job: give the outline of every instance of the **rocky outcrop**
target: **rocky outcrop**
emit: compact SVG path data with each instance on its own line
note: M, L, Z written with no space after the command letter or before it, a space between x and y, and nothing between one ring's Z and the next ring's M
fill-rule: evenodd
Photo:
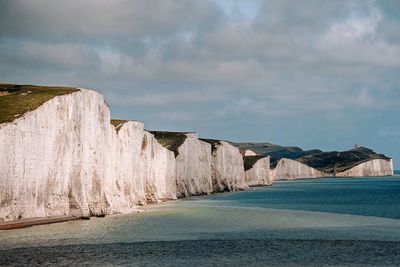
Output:
M270 169L270 156L244 156L245 164L245 177L246 183L250 186L272 185L272 177Z
M239 149L224 141L208 139L201 139L201 140L210 144L212 149L211 152L212 157L211 160L211 175L213 190L215 192L230 191L234 191L244 189L248 187L245 180L245 175L244 171L243 158L239 150Z
M348 170L336 173L336 176L352 176L356 177L375 176L392 176L393 174L393 164L392 159L374 159L360 164Z
M283 158L277 162L276 167L271 171L271 175L273 178L273 180L290 180L302 178L309 178L326 177L331 175L326 173L310 167L304 164L294 160Z

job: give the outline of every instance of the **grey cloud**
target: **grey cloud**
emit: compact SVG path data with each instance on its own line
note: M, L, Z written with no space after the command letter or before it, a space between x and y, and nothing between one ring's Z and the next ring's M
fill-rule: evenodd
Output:
M376 150L397 155L377 132L377 128L398 123L400 89L400 8L397 0L376 1L322 0L264 0L254 16L243 16L230 12L226 15L218 1L165 0L105 1L49 1L8 0L0 2L0 80L10 82L75 85L95 89L105 94L115 117L142 120L152 129L183 130L198 130L202 136L241 140L265 140L277 143L336 149L365 139Z
M18 42L0 42L0 56L3 62L10 64L20 64L30 68L34 67L39 68L58 68L62 69L79 68L84 68L90 65L95 64L98 58L93 49L83 44L57 43L45 43L32 41Z
M387 138L387 137L397 139L399 142L400 140L400 126L384 126L380 128L379 127L378 133L380 137Z
M218 101L222 99L222 95L217 92L191 91L178 91L174 92L155 94L149 94L130 96L128 97L124 96L120 96L113 94L108 94L107 97L109 103L114 105L125 106L136 106L157 107L161 107L171 105L181 104L188 103L200 103L205 102Z
M0 2L0 31L9 36L34 39L38 38L68 40L84 39L101 41L102 38L128 38L143 35L164 35L181 30L194 29L201 27L205 24L212 23L220 17L220 10L209 0L201 1L182 0L178 1L164 0L132 0L102 1L92 0L82 1L78 0L62 1L40 0L35 1L23 0L8 0Z

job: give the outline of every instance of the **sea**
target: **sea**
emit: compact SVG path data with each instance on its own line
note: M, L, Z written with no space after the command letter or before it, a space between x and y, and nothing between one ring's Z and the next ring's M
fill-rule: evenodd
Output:
M400 173L392 177L334 178L310 179L276 182L273 186L257 187L245 191L216 194L145 206L143 212L132 214L108 216L104 218L96 218L4 231L0 231L0 266L207 266L400 266Z

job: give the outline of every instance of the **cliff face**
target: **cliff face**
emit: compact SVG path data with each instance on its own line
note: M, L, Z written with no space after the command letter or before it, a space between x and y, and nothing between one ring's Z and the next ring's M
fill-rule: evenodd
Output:
M391 159L365 148L357 148L345 153L331 152L303 156L300 160L317 167L311 167L296 160L260 155L242 156L238 148L227 142L218 140L200 139L195 133L145 132L143 123L132 121L113 121L110 125L110 112L101 95L91 90L70 88L67 92L50 93L45 89L37 90L35 97L47 100L34 110L29 112L22 108L18 109L28 113L20 114L7 113L5 123L0 123L0 220L13 220L25 218L68 215L81 217L98 216L115 213L127 213L137 210L137 205L220 191L233 191L257 185L269 185L273 180L322 177L330 175L324 169L337 170L337 176L376 176L393 175L393 165ZM19 91L11 97L18 99L21 95ZM47 98L40 98L42 92Z
M288 179L307 178L331 176L364 176L378 176L391 175L393 168L391 163L391 159L382 154L379 154L368 148L360 146L357 146L347 151L330 151L326 152L316 149L303 151L300 147L287 146L283 146L267 143L230 143L239 148L245 156L253 156L250 151L255 151L259 155L270 156L270 165L276 179ZM279 164L278 168L274 168Z
M142 142L144 136L143 123L131 121L127 121L115 127L110 124L110 147L111 153L108 161L112 164L110 172L105 174L104 184L110 199L112 199L111 204L111 211L114 213L126 213L135 210L137 204L142 204L146 202L146 197L144 189L145 185L144 179L140 176L142 172L141 159Z
M387 160L385 159L375 159L360 164L348 170L341 172L336 173L336 176L353 176L357 177L372 176L389 176L393 175L393 164L392 159Z
M355 147L347 151L338 152L338 151L325 152L309 155L304 156L297 159L296 160L321 171L334 175L338 173L342 173L345 174L347 170L349 170L363 163L376 160L381 160L389 162L391 159L382 154L376 154L373 150L363 147ZM376 169L375 175L380 176L381 170L372 164L365 165L372 168L368 171L371 175Z
M144 190L147 202L159 202L165 199L176 199L177 189L176 166L176 162L174 152L171 151L162 146L152 134L148 132L144 132L144 135L141 147L141 180L144 181Z
M164 199L175 199L177 193L175 155L158 143L154 136L143 129L143 123L130 121L121 123L116 127L110 124L110 113L102 95L90 90L81 89L80 91L54 98L46 102L35 110L10 123L0 124L0 220L13 220L24 218L67 215L88 217L117 213L127 213L137 210L137 206L149 202L158 202ZM197 173L205 166L201 165L193 171L188 171L196 181ZM190 165L190 160L196 160L192 154L185 162ZM206 166L210 161L205 157ZM191 145L183 152L191 149Z
M288 179L290 180L302 178L308 178L325 177L330 175L323 172L313 168L294 160L282 158L278 162L275 168L271 172L273 180L277 180Z
M253 151L248 149L243 152L244 154L244 156L256 156L257 154Z
M216 145L212 152L211 171L211 175L213 187L213 191L217 192L226 191L234 191L248 187L245 181L245 175L244 171L243 158L238 148L235 147L228 143L223 141L219 141Z
M88 216L102 214L110 212L110 203L107 198L103 180L111 166L109 159L109 123L110 119L108 107L104 103L103 96L90 90L82 90L78 92L56 97L11 123L0 124L0 200L0 218L7 220L14 220L20 218L66 215Z
M256 161L252 166L250 169L246 170L245 175L247 184L250 186L271 185L272 183L272 174L270 170L270 156L260 158L256 159Z
M186 138L182 145L179 146L178 150L178 154L176 158L176 168L177 190L178 197L186 197L192 195L207 194L212 192L211 167L211 146L210 144L199 140L197 134L193 133L187 133Z
M143 205L147 203L159 202L168 199L176 199L177 188L176 187L176 163L174 153L163 146L158 142L154 135L144 130L144 123L133 121L123 121L113 120L111 127L112 129L111 134L112 138L111 145L115 152L113 159L113 171L110 175L112 183L107 188L114 188L113 198L118 200L119 205L115 205L111 211L117 212L121 209L119 206L129 205L121 210L129 211L135 210L135 205Z

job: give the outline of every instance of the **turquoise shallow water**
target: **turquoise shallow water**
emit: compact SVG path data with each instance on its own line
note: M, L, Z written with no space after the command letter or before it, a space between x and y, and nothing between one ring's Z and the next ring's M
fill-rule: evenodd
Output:
M95 218L88 221L76 221L0 232L0 265L47 265L51 266L96 265L171 266L194 264L202 266L237 266L245 264L251 266L335 265L376 266L400 264L400 176L381 178L331 178L277 183L270 187L254 188L248 191L218 194L156 205L147 206L144 213L109 216L105 218Z

